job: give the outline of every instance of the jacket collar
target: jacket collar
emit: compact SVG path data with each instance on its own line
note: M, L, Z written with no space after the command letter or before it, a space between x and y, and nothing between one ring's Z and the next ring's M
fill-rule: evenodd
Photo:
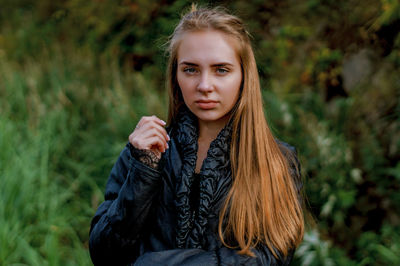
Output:
M194 173L197 159L198 141L198 126L197 117L185 107L179 112L177 125L176 138L181 152L182 162L182 168L181 175L177 177L175 199L175 203L177 210L176 244L178 248L205 248L207 244L204 235L206 226L208 222L208 217L214 205L220 198L225 196L225 191L221 191L220 187L222 183L224 188L230 187L231 183L230 154L230 147L232 128L231 123L228 123L219 133L216 139L211 142L206 158L203 163L200 173L199 191L200 191L198 210L194 210L190 203L190 195L194 178Z

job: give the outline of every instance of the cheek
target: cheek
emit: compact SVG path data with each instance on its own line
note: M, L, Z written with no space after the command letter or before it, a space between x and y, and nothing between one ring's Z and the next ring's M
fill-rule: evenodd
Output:
M231 88L230 93L231 97L230 97L233 102L234 105L239 98L240 90L242 79L241 75L232 80L232 82L230 88Z
M176 75L177 82L179 87L181 87L182 79L182 77L180 73L179 74L179 70Z
M182 93L183 94L184 94L186 86L184 80L181 75L181 74L178 73L177 76L177 82L180 89Z
M186 78L181 75L178 74L177 76L177 80L179 87L181 91L181 93L185 101L190 98L190 97L192 94L190 91L190 82Z
M233 92L232 91L231 96L230 106L231 108L235 105L239 98L239 90L237 90Z

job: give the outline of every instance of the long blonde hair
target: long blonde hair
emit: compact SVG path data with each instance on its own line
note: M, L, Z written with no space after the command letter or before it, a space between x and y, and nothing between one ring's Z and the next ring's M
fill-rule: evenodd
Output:
M169 56L167 75L167 86L169 93L168 125L175 121L179 108L184 103L177 80L177 53L180 43L185 33L206 30L215 30L234 37L238 42L239 46L238 53L241 63L243 77L241 90L238 101L233 110L231 115L233 129L230 156L232 168L233 183L221 211L219 222L219 235L223 244L228 247L233 248L227 240L233 238L240 249L239 253L255 256L251 249L261 243L266 244L274 256L278 257L277 251L284 256L288 255L289 250L298 246L302 239L304 231L304 222L302 208L297 189L289 168L289 160L294 159L289 156L285 157L273 136L268 126L264 115L259 78L256 64L249 36L241 20L235 16L228 14L223 8L198 8L192 5L192 10L183 17L170 38L168 50Z

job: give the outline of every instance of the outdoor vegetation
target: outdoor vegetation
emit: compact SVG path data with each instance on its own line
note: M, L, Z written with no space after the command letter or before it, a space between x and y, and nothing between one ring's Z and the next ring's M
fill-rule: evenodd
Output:
M88 236L91 219L102 200L109 171L141 116L154 114L166 120L167 96L165 90L165 43L183 12L191 5L191 1L115 0L0 0L0 265L91 265L88 249ZM198 1L199 4L224 5L245 21L252 36L262 84L266 115L276 136L297 147L301 164L308 210L311 218L302 245L298 248L293 265L400 265L400 2L395 0L236 0L232 1Z

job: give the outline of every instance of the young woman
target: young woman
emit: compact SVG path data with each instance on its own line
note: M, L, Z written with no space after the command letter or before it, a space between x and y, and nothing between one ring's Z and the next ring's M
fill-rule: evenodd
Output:
M220 9L193 9L181 19L169 42L168 86L170 98L168 124L154 116L144 117L140 120L112 170L106 187L105 202L100 205L92 222L90 234L90 254L95 265L286 265L291 261L294 250L302 240L304 225L300 193L301 184L298 164L293 148L275 139L269 129L264 116L256 64L248 34L240 20Z

